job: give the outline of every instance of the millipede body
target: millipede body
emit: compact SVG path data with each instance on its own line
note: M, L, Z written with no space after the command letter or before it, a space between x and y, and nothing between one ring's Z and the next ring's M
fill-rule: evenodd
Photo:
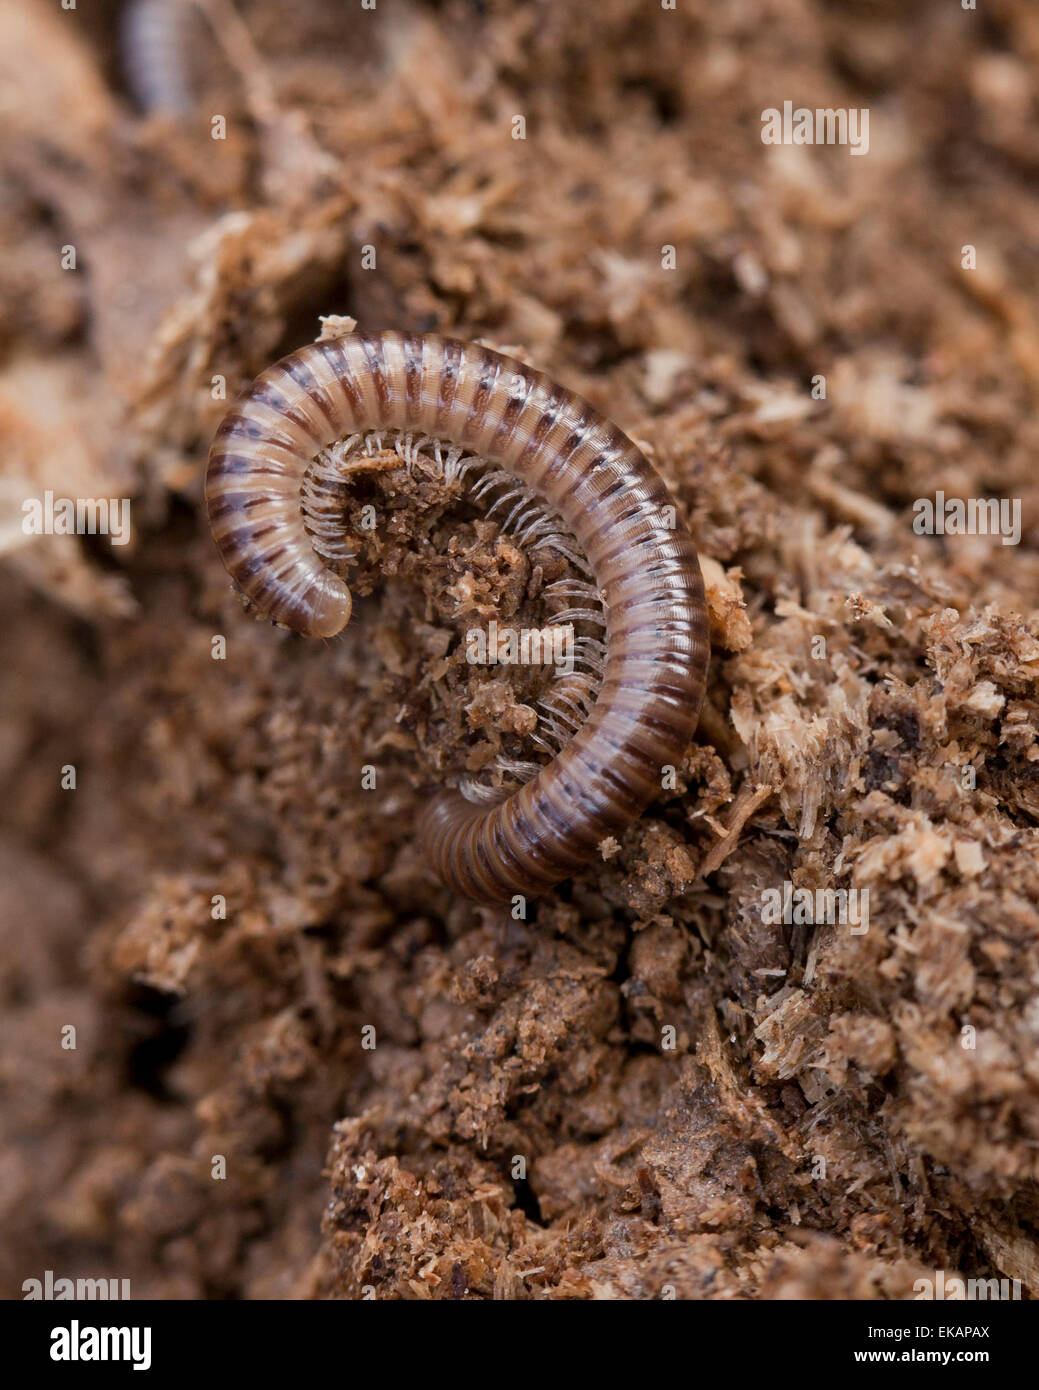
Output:
M351 616L350 590L316 550L300 505L305 474L320 453L338 442L369 431L395 431L470 451L520 484L563 519L584 552L605 610L605 661L595 703L569 743L526 784L497 804L474 804L455 789L441 789L421 815L420 832L433 869L450 888L478 901L498 902L548 889L590 860L603 839L622 832L660 790L663 767L677 764L695 730L704 691L709 648L703 587L696 551L662 480L633 442L584 400L537 371L485 347L437 336L357 332L304 347L265 370L227 413L214 439L207 472L206 495L211 529L226 568L258 614L303 634L328 637L340 632Z

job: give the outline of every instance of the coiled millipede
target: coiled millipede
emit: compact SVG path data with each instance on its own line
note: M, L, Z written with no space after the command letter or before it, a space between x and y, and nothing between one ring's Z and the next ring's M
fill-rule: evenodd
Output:
M709 648L704 590L695 548L662 480L633 442L581 398L537 371L485 347L434 335L352 333L306 346L266 369L227 412L212 445L205 487L211 529L225 566L258 615L303 634L328 637L341 632L351 617L351 591L320 552L303 513L316 459L344 459L343 448L366 435L395 433L402 459L432 445L437 463L457 476L473 463L499 470L488 477L515 481L510 495L527 504L525 530L536 533L547 508L559 515L584 553L605 611L605 657L594 703L566 746L520 788L495 804L475 804L456 789L440 790L420 817L420 834L433 870L451 889L481 902L499 902L548 889L590 860L605 837L615 836L640 815L661 787L662 768L678 763L696 728L704 692Z

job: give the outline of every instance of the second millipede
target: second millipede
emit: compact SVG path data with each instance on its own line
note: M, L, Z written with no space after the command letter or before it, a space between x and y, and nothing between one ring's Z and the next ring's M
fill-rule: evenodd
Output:
M602 683L587 719L567 745L523 787L495 805L475 805L452 788L437 793L420 818L420 833L434 871L449 888L489 904L549 889L593 858L602 839L622 833L660 790L663 767L678 764L696 729L705 688L709 643L703 584L694 544L661 478L633 442L582 398L530 367L482 346L438 336L357 332L307 345L264 370L228 411L211 446L205 490L210 526L225 567L258 614L305 635L332 637L348 623L352 606L348 585L322 560L305 528L301 497L305 474L323 449L368 431L404 431L471 451L516 479L562 518L585 552L605 609L606 649Z

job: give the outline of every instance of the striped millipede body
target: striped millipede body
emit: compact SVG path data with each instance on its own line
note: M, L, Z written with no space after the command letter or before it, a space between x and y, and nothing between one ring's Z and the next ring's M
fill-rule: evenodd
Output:
M662 480L633 442L581 398L532 368L484 347L437 336L354 333L303 347L264 371L230 409L216 434L208 464L206 496L212 533L229 574L259 615L306 635L334 636L351 615L350 589L316 549L304 523L301 494L308 469L331 444L371 431L395 431L473 453L563 518L584 553L605 607L605 659L595 703L569 743L527 783L498 804L473 804L452 788L440 791L422 813L419 830L432 867L450 888L478 901L495 902L547 890L590 860L605 837L616 835L641 814L660 787L663 767L677 764L694 732L704 692L709 649L703 586L694 546Z
M121 50L126 81L141 110L146 113L160 112L176 116L184 115L191 110L192 98L187 55L193 19L186 0L130 0L121 15Z

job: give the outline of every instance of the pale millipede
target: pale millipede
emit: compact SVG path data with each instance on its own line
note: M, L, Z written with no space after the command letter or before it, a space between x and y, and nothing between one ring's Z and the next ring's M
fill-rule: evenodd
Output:
M305 346L263 371L230 409L217 432L209 458L205 492L211 530L229 575L259 615L305 635L330 637L343 629L351 616L351 593L305 525L304 491L313 517L315 460L342 457L343 442L394 431L402 458L429 446L457 472L474 461L497 470L489 478L514 479L524 533L545 532L544 508L551 508L573 532L605 610L605 657L592 708L571 701L566 746L521 787L496 804L475 804L455 788L440 790L420 816L419 832L431 866L449 888L489 904L547 890L591 860L604 838L617 835L642 813L662 785L662 768L678 764L695 730L704 693L709 647L703 584L694 544L661 478L636 446L588 403L542 373L482 346L437 336L356 332ZM568 581L575 595L593 591L579 581Z
M192 100L187 57L193 20L186 0L130 0L121 15L121 32L123 67L127 84L142 112L149 114L159 112L174 116L183 116L191 110Z

